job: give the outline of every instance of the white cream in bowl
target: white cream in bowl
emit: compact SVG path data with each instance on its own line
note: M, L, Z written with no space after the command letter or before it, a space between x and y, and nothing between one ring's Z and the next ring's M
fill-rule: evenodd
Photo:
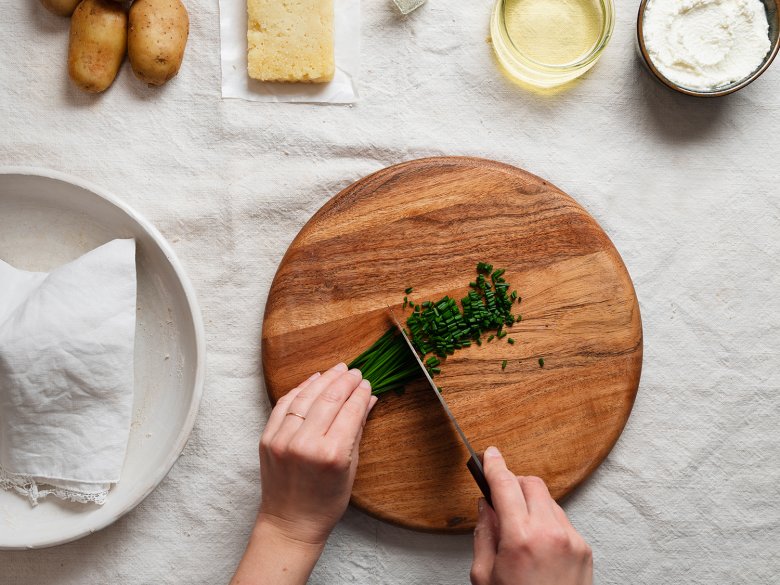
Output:
M699 91L715 90L746 78L760 66L770 49L769 26L764 5L760 0L648 0L644 16L643 33L646 50L657 70L670 81L686 88Z

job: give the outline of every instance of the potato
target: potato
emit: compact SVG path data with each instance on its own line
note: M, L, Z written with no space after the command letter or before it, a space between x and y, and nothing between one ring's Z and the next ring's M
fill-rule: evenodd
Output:
M118 72L125 54L127 45L127 15L123 6L111 0L82 0L73 14L71 21L68 63L69 75L76 85L87 92L96 93L104 91L112 84Z
M47 9L53 13L62 16L70 16L74 11L81 0L41 0L42 5Z
M129 15L128 54L133 71L140 80L153 85L161 85L177 74L182 61L189 31L189 17L186 9L180 0L135 0L130 9Z

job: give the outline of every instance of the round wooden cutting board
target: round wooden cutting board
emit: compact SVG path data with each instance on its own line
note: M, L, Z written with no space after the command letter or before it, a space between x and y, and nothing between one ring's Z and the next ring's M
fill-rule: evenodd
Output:
M291 244L278 269L269 294L263 328L263 365L267 389L272 403L315 371L322 371L340 361L350 362L389 328L388 304L400 315L405 288L415 288L409 297L417 302L466 296L478 262L485 261L506 269L505 278L523 299L514 309L523 319L509 330L514 346L503 340L463 349L447 359L437 380L450 407L477 451L497 445L516 474L541 476L558 499L583 481L609 453L627 421L638 388L642 359L642 333L640 313L632 282L617 250L595 220L566 194L537 177L509 165L473 158L429 158L396 165L370 175L342 191L315 214ZM426 382L408 385L405 393L383 395L366 424L351 503L380 519L414 529L443 532L464 532L474 528L479 491L466 466L468 455Z

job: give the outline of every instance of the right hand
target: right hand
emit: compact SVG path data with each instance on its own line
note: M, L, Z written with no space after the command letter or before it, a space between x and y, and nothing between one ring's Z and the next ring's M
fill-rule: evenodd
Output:
M591 549L570 523L561 507L552 499L544 482L540 478L515 476L508 468L499 451L494 447L488 447L483 457L483 468L492 493L493 509L482 499L479 503L479 517L474 536L474 560L471 572L472 585L592 585L593 562Z

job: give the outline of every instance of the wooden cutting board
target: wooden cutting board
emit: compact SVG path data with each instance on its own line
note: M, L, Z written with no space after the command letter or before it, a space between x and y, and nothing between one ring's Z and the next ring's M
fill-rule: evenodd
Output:
M642 332L639 308L631 279L615 247L597 223L575 201L549 183L515 167L482 159L449 157L417 160L390 167L365 177L336 195L310 219L290 246L279 267L268 297L263 328L263 364L267 390L272 403L312 373L357 356L390 327L387 304L400 313L405 288L414 286L414 301L437 300L446 294L460 300L466 294L479 260L506 268L505 278L523 298L514 311L523 317L510 331L516 345L493 341L461 350L446 360L436 380L453 412L477 451L497 445L516 474L542 476L555 498L561 498L586 478L608 454L626 423L638 388L642 359ZM416 530L463 533L474 528L479 491L465 466L468 455L428 386L422 382L411 384L403 395L385 394L371 414L364 433L352 504L378 518Z

